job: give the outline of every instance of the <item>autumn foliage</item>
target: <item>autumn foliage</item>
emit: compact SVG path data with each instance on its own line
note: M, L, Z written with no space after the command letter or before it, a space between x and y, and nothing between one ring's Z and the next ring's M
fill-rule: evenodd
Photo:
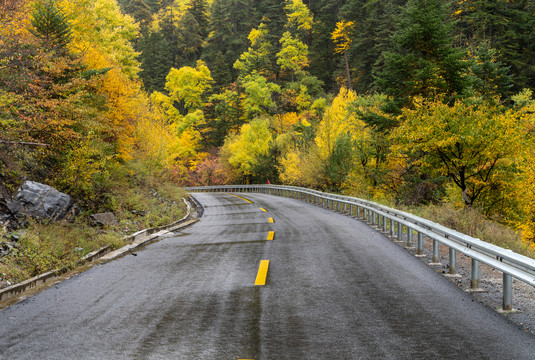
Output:
M459 207L469 207L523 232L526 242L535 241L535 145L532 138L535 130L533 44L535 40L533 10L526 2L499 1L489 10L484 1L449 2L416 0L383 2L359 0L304 2L300 0L271 1L181 0L163 2L114 0L8 0L0 5L0 151L18 158L17 166L10 164L11 173L33 167L32 176L62 188L94 207L112 206L109 186L119 178L143 173L170 178L183 185L206 185L232 182L292 184L345 193L399 205L414 206L445 203ZM501 31L477 25L496 22L492 11L499 11L505 22L494 23ZM41 26L46 15L55 19L54 27Z

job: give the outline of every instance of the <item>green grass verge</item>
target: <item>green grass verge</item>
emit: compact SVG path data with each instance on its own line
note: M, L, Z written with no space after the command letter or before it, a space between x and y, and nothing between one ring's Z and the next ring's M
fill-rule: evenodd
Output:
M91 226L89 218L90 212L84 212L72 222L45 222L29 221L29 227L15 232L19 237L16 249L12 250L9 255L0 258L0 282L7 284L17 283L54 269L65 268L74 268L83 256L93 251L109 245L116 249L125 245L123 238L127 235L143 229L164 225L180 219L185 215L186 209L182 200L186 193L171 182L157 181L147 177L143 177L116 185L113 189L113 212L119 222L118 226L102 228ZM10 236L5 229L0 229L0 239L4 235Z

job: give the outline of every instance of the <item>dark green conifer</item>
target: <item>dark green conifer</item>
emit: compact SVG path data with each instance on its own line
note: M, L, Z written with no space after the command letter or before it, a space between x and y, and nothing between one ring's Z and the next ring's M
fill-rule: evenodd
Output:
M31 16L31 22L32 28L30 29L33 35L42 40L46 47L59 51L63 51L70 40L71 36L71 31L66 14L59 8L55 0L43 0L35 4Z
M384 69L377 74L376 83L378 88L394 98L397 105L402 106L409 104L411 97L418 95L428 98L443 96L451 97L464 92L468 85L464 75L467 64L461 60L465 56L465 52L453 46L452 28L453 24L449 19L448 3L441 0L410 0L403 8L398 21L397 28L391 39L391 50L383 53L384 59Z

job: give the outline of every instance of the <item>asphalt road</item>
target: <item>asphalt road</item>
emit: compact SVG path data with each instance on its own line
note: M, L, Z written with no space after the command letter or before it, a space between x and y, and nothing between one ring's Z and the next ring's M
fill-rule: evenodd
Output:
M206 209L201 221L173 237L166 238L131 255L95 267L0 312L0 359L436 359L535 359L535 336L520 330L505 318L477 301L393 242L358 220L295 200L257 194L242 194L243 198L228 194L194 194ZM265 285L255 285L262 260L270 260Z

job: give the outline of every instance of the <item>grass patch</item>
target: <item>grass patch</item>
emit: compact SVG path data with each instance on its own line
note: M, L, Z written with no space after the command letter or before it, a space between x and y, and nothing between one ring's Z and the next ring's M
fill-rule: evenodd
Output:
M73 268L77 265L81 258L90 252L111 244L112 248L118 248L124 245L121 233L112 230L104 231L91 227L80 219L72 223L39 223L32 220L27 228L19 232L21 235L16 248L7 256L0 261L0 272L3 279L13 283L19 282L34 276L59 268Z

